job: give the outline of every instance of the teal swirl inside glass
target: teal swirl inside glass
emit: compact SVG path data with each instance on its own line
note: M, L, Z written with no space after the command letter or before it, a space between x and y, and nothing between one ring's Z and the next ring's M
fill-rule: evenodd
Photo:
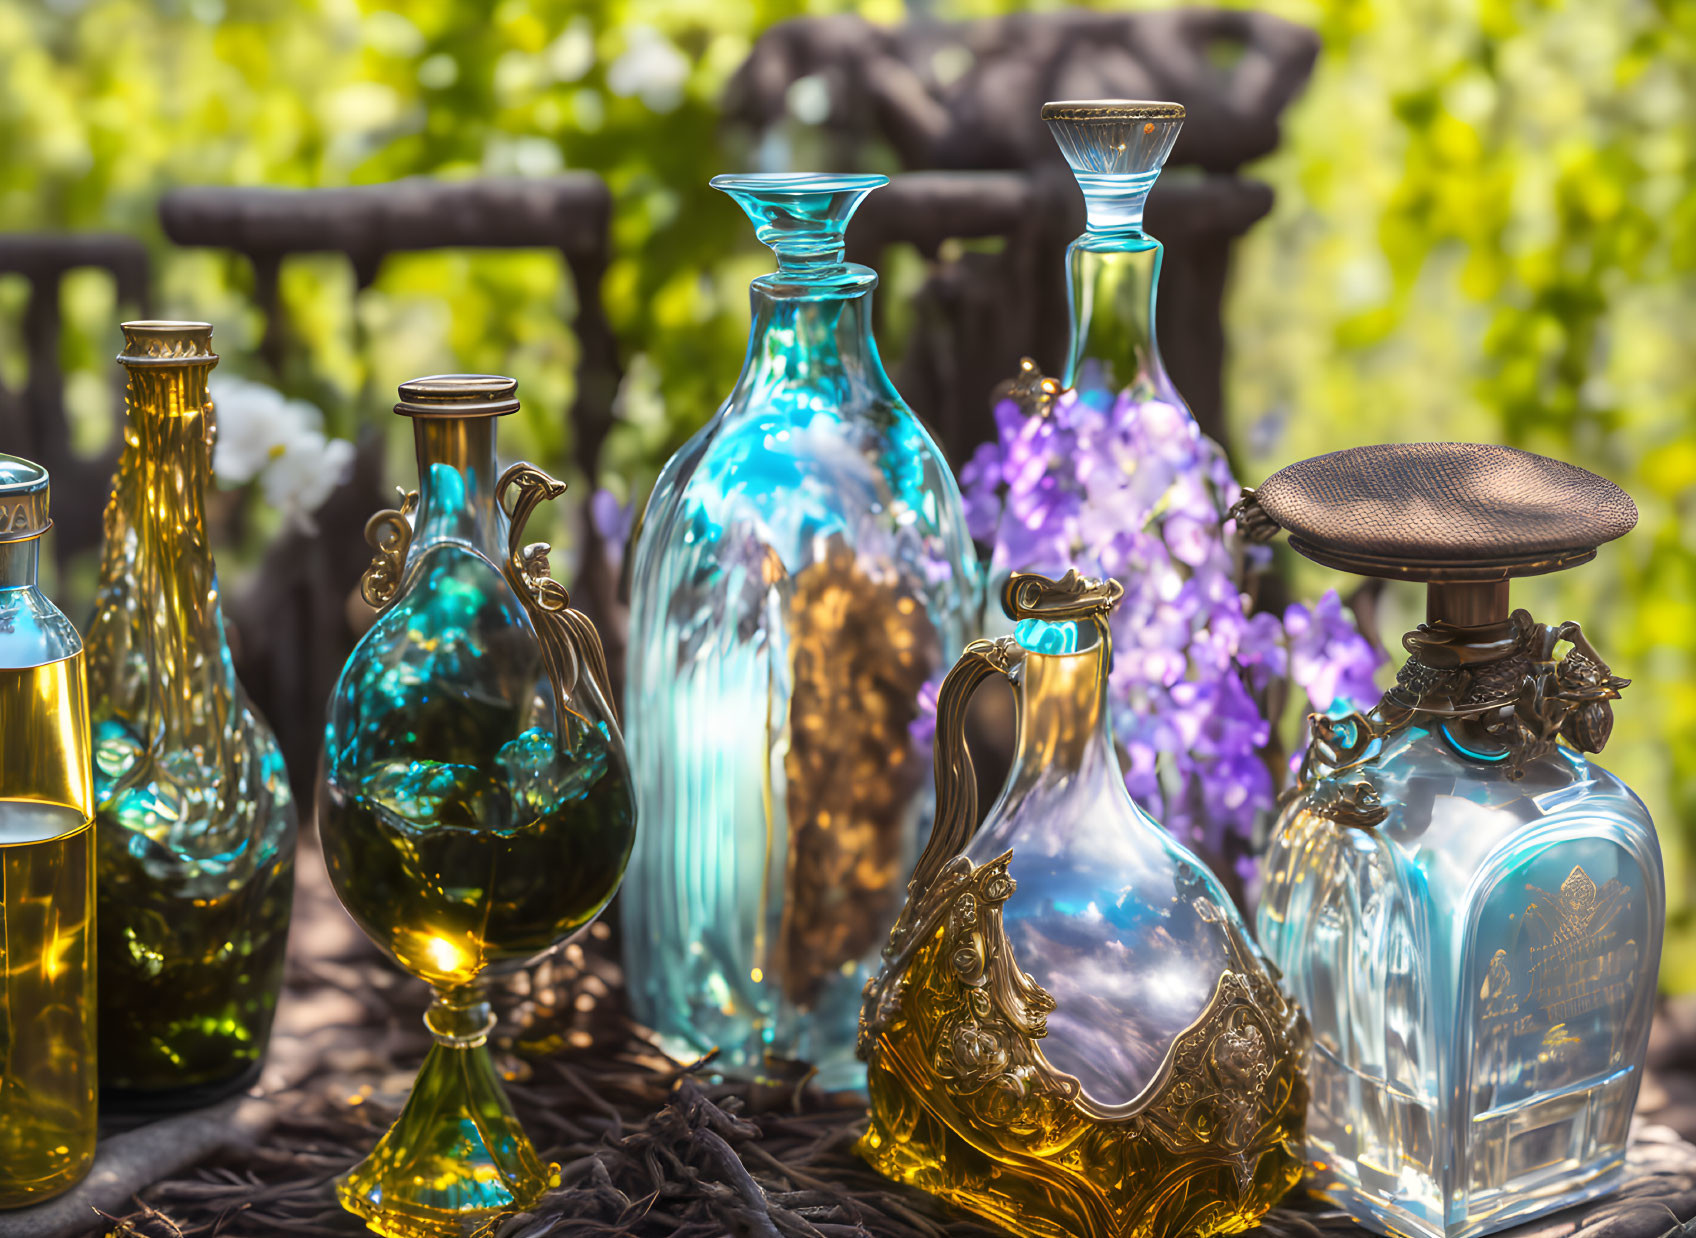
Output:
M760 1071L770 1059L805 1059L826 1086L859 1086L864 1074L853 1052L861 989L895 912L928 796L928 772L909 734L922 684L962 646L975 605L974 560L957 487L942 455L885 375L871 333L872 270L843 261L843 231L854 209L882 176L721 176L712 183L738 201L778 259L778 270L753 281L751 336L740 380L716 416L667 463L648 505L634 561L628 675L631 749L644 818L620 912L633 1007L682 1058L719 1048L719 1063L736 1072Z

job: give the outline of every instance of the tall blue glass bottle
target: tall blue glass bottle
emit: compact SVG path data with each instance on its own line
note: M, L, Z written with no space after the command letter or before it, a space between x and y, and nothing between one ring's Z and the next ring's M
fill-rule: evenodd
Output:
M635 1010L680 1055L718 1048L725 1068L756 1073L771 1059L809 1061L825 1086L861 1086L864 1074L853 1053L861 992L896 911L928 800L928 769L909 734L920 686L962 648L975 607L975 562L957 487L939 449L887 379L871 333L872 270L843 261L845 224L881 176L720 176L711 183L738 201L778 260L778 270L753 281L751 341L737 386L711 421L668 462L650 499L635 553L628 670L629 741L643 822L620 904L630 991Z
M1269 480L1240 512L1248 527L1288 529L1294 549L1324 564L1369 575L1429 582L1427 622L1402 640L1410 655L1395 684L1371 712L1313 720L1315 736L1269 847L1257 934L1311 1021L1309 1182L1368 1227L1394 1235L1473 1238L1606 1192L1619 1184L1654 1004L1664 919L1663 867L1652 820L1636 795L1587 755L1601 751L1611 728L1611 703L1624 688L1576 623L1542 624L1509 606L1509 579L1581 564L1636 523L1636 509L1619 488L1583 470L1508 448L1458 442L1356 448L1292 465Z

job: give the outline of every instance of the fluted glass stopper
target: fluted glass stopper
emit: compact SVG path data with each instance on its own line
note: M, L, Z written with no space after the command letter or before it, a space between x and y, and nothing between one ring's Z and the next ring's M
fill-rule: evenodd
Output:
M1093 233L1141 232L1145 202L1171 150L1186 114L1184 106L1173 102L1130 100L1049 101L1041 112L1074 174L1085 197L1088 230Z
M757 238L776 252L780 270L793 273L822 272L843 266L846 225L868 193L889 183L887 177L875 174L732 174L713 177L711 186L728 194L739 204L754 225Z

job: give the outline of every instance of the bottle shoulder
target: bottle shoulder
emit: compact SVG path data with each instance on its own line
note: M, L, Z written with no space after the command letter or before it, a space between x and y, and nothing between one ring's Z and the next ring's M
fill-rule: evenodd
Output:
M0 590L0 669L22 669L62 660L82 651L83 643L74 625L39 589L32 587Z
M648 503L637 544L632 587L637 623L659 597L675 611L678 591L739 591L744 583L760 598L772 583L793 585L807 569L850 553L866 575L957 610L975 605L978 568L958 486L943 457L917 419L905 410L875 423L826 410L801 423L787 416L721 416L682 448L667 465Z
M1436 850L1470 861L1459 866L1469 873L1491 864L1535 838L1577 828L1641 840L1658 851L1652 820L1640 800L1618 778L1588 756L1561 744L1516 772L1506 761L1484 762L1460 754L1440 733L1415 727L1393 739L1373 765L1372 775L1389 814L1376 832L1411 855Z
M1366 770L1376 785L1387 816L1374 827L1364 828L1329 820L1315 801L1298 795L1280 814L1265 861L1266 881L1257 922L1262 942L1283 967L1294 944L1282 940L1293 922L1322 912L1314 901L1344 888L1395 887L1426 931L1439 936L1457 934L1505 889L1510 902L1562 864L1614 872L1659 902L1664 879L1656 830L1644 805L1618 778L1583 754L1562 746L1528 765L1517 779L1505 764L1485 764L1459 755L1441 736L1417 729L1394 740Z

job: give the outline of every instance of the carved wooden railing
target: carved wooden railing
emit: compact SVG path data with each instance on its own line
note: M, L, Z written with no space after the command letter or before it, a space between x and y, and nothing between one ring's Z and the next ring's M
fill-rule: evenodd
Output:
M111 366L113 389L113 432L103 452L91 459L73 451L61 362L62 328L61 299L63 280L75 270L102 270L112 278L118 305L136 316L146 316L150 301L150 269L147 251L138 239L118 234L0 234L0 274L21 275L29 284L29 293L20 324L27 368L22 388L12 389L0 379L0 451L36 460L49 470L54 490L52 512L55 528L48 545L61 568L76 554L99 544L104 501L121 442L124 382L120 368ZM77 599L66 599L79 623L84 617Z

